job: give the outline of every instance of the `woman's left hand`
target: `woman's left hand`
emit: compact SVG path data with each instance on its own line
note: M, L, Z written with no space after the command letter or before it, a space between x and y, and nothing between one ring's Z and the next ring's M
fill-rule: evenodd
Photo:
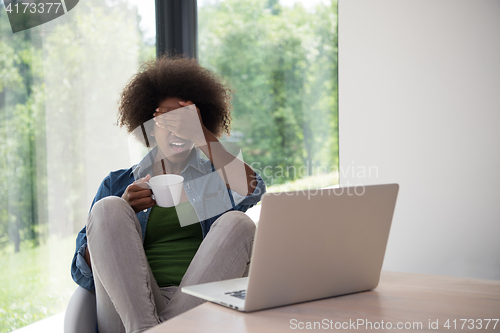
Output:
M154 114L155 124L160 128L168 130L181 139L188 140L194 143L198 146L206 145L204 130L206 130L203 124L199 109L194 105L192 101L185 102L179 102L181 108L163 113L161 108L158 108Z

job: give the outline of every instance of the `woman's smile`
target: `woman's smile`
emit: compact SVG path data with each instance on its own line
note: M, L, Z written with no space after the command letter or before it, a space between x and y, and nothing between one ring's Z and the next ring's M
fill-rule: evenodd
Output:
M181 153L186 148L187 144L184 140L178 139L174 139L170 142L170 146L174 152L179 153Z

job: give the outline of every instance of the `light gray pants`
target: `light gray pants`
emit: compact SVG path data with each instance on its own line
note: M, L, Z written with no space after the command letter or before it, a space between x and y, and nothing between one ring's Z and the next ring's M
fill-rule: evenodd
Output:
M98 327L100 333L123 332L132 333L141 332L205 302L201 299L180 292L180 287L247 276L255 231L255 225L251 219L243 213L235 211L228 212L215 221L199 248L178 287L159 288L149 266L143 247L141 228L135 212L126 201L118 197L107 197L98 201L93 207L87 223L87 237L96 291Z

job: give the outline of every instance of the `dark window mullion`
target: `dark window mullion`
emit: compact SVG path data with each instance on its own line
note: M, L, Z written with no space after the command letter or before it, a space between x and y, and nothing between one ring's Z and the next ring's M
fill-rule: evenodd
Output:
M190 57L197 58L197 0L156 0L156 25L157 57L166 53L171 53L184 54Z

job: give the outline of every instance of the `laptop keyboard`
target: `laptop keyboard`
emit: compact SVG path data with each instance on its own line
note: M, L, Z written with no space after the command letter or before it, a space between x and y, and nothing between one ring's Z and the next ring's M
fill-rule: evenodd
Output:
M225 294L242 299L244 300L246 295L246 290L240 290L238 291L226 292Z

